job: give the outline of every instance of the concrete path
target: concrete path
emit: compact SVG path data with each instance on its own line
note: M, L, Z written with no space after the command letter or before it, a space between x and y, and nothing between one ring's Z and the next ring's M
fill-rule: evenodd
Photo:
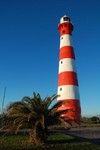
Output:
M91 142L95 144L100 145L100 127L96 128L94 127L92 128L83 128L77 129L79 128L73 128L69 131L62 131L66 134L71 135L76 137L79 138L90 141Z

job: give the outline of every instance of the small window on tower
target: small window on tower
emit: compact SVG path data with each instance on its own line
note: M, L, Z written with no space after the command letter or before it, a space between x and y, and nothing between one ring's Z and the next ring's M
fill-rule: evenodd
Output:
M63 30L62 33L65 33L65 30Z
M62 91L62 88L60 88L60 91Z
M64 61L61 61L61 65L63 62Z
M64 21L70 21L70 18L66 16L66 17L63 18Z
M63 39L63 37L60 38Z

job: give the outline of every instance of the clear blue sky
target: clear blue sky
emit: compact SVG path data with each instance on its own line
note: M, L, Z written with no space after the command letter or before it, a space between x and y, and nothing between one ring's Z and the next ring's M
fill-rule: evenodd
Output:
M58 71L59 49L59 34L57 28L60 19L64 14L68 15L71 19L74 25L73 38L74 47L76 58L77 72L78 74L79 86L81 101L82 115L95 115L100 114L100 0L56 0L58 1L51 0L0 0L0 107L2 104L2 99L5 85L7 87L5 101L5 107L11 102L21 100L25 96L32 96L33 92L39 92L43 98L50 95L57 93Z

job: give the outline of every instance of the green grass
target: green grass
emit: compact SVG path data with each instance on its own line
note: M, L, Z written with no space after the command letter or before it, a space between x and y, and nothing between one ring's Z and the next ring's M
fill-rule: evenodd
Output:
M70 140L74 139L74 137L63 134L55 133L57 134L50 134L50 137L49 135L48 140L50 140L53 141L51 140L56 141L54 140L58 141L65 140Z
M66 149L71 150L100 150L100 147L96 145L86 141L82 141L74 138L74 137L63 135L65 134L51 134L48 139L47 143L41 146L37 145L39 146L33 146L28 143L28 137L29 139L28 135L12 135L0 136L0 150L68 150Z

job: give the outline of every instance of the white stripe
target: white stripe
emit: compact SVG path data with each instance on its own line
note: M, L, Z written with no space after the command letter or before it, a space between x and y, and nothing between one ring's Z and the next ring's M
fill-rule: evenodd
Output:
M62 100L71 99L75 99L79 100L80 99L79 94L78 86L72 85L62 85L64 86L59 86L58 88L58 92L59 98L58 96L57 100ZM61 91L61 89L62 89L62 90Z
M72 38L71 35L67 34L65 34L61 36L60 39L60 48L64 46L73 46L72 42Z
M65 59L61 59L59 62L59 73L62 72L68 71L72 71L76 72L76 67L75 60L71 58L63 58Z

